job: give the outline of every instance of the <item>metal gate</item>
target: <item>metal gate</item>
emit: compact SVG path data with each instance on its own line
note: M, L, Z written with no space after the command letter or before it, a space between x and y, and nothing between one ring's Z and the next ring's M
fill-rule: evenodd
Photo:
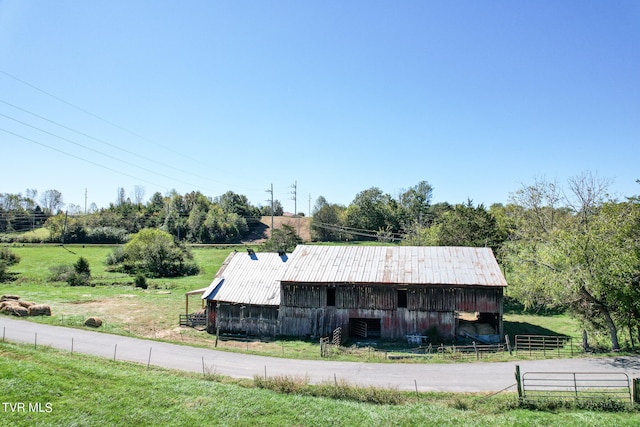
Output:
M527 372L520 375L520 368L516 365L516 378L518 382L518 392L521 399L561 399L584 400L613 400L633 402L631 382L627 374L622 372L615 373L607 372Z

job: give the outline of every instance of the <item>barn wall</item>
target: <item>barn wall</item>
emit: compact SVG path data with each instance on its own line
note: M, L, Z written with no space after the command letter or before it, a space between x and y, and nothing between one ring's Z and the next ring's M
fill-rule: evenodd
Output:
M349 319L381 319L381 338L390 339L404 339L407 334L423 334L433 327L437 328L441 335L445 337L454 337L455 313L451 312L434 312L418 311L403 309L395 310L355 309L307 308L283 307L280 311L280 334L288 336L329 336L337 327L341 327L343 331L343 336L347 336L349 329Z
M494 313L501 315L499 329L502 330L502 288L455 288L448 286L403 286L370 284L366 285L320 284L287 283L282 285L279 332L283 335L294 336L327 336L337 327L342 327L343 331L348 331L349 319L380 319L382 338L401 339L410 334L423 334L432 327L436 328L443 337L453 337L455 333L455 311ZM407 308L398 308L398 289L407 289ZM327 288L335 287L335 306L327 306Z
M278 306L239 305L213 301L209 303L209 312L215 312L215 316L209 315L209 321L213 320L216 324L208 324L207 331L214 334L219 327L221 333L245 333L249 335L268 336L275 336L278 332Z
M503 295L503 288L477 288L469 287L459 289L457 293L456 307L458 311L475 312L502 313Z

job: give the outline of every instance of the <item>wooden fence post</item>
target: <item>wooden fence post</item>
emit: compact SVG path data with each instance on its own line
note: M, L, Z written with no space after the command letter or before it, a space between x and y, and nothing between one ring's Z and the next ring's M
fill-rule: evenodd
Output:
M523 392L521 379L520 366L516 364L515 369L515 374L517 385L519 400L523 400Z
M507 348L508 352L509 351L511 357L513 355L512 350L510 343L509 335L507 334L505 334L505 341Z
M640 378L634 378L633 381L633 400L636 404L640 404Z

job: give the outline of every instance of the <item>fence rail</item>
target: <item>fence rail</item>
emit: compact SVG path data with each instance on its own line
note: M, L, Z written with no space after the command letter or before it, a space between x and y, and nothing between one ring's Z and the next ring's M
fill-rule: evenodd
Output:
M514 342L514 349L516 353L524 352L530 355L542 353L544 357L553 355L562 356L570 355L572 356L580 350L574 348L573 339L567 336L554 336L532 335L516 335Z
M179 316L179 322L180 326L187 326L191 327L202 326L206 326L207 321L206 314L202 313L195 313L191 314L184 314Z
M565 400L569 399L578 401L583 400L614 400L628 402L633 402L632 384L627 374L622 372L615 373L607 372L532 372L520 373L520 368L516 365L516 377L518 384L518 391L520 399L554 399Z

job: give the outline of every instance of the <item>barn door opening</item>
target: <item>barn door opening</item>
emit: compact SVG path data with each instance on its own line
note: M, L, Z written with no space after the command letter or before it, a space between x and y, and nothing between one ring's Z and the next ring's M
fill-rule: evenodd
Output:
M369 319L349 318L349 334L351 337L372 338L381 338L381 319Z

